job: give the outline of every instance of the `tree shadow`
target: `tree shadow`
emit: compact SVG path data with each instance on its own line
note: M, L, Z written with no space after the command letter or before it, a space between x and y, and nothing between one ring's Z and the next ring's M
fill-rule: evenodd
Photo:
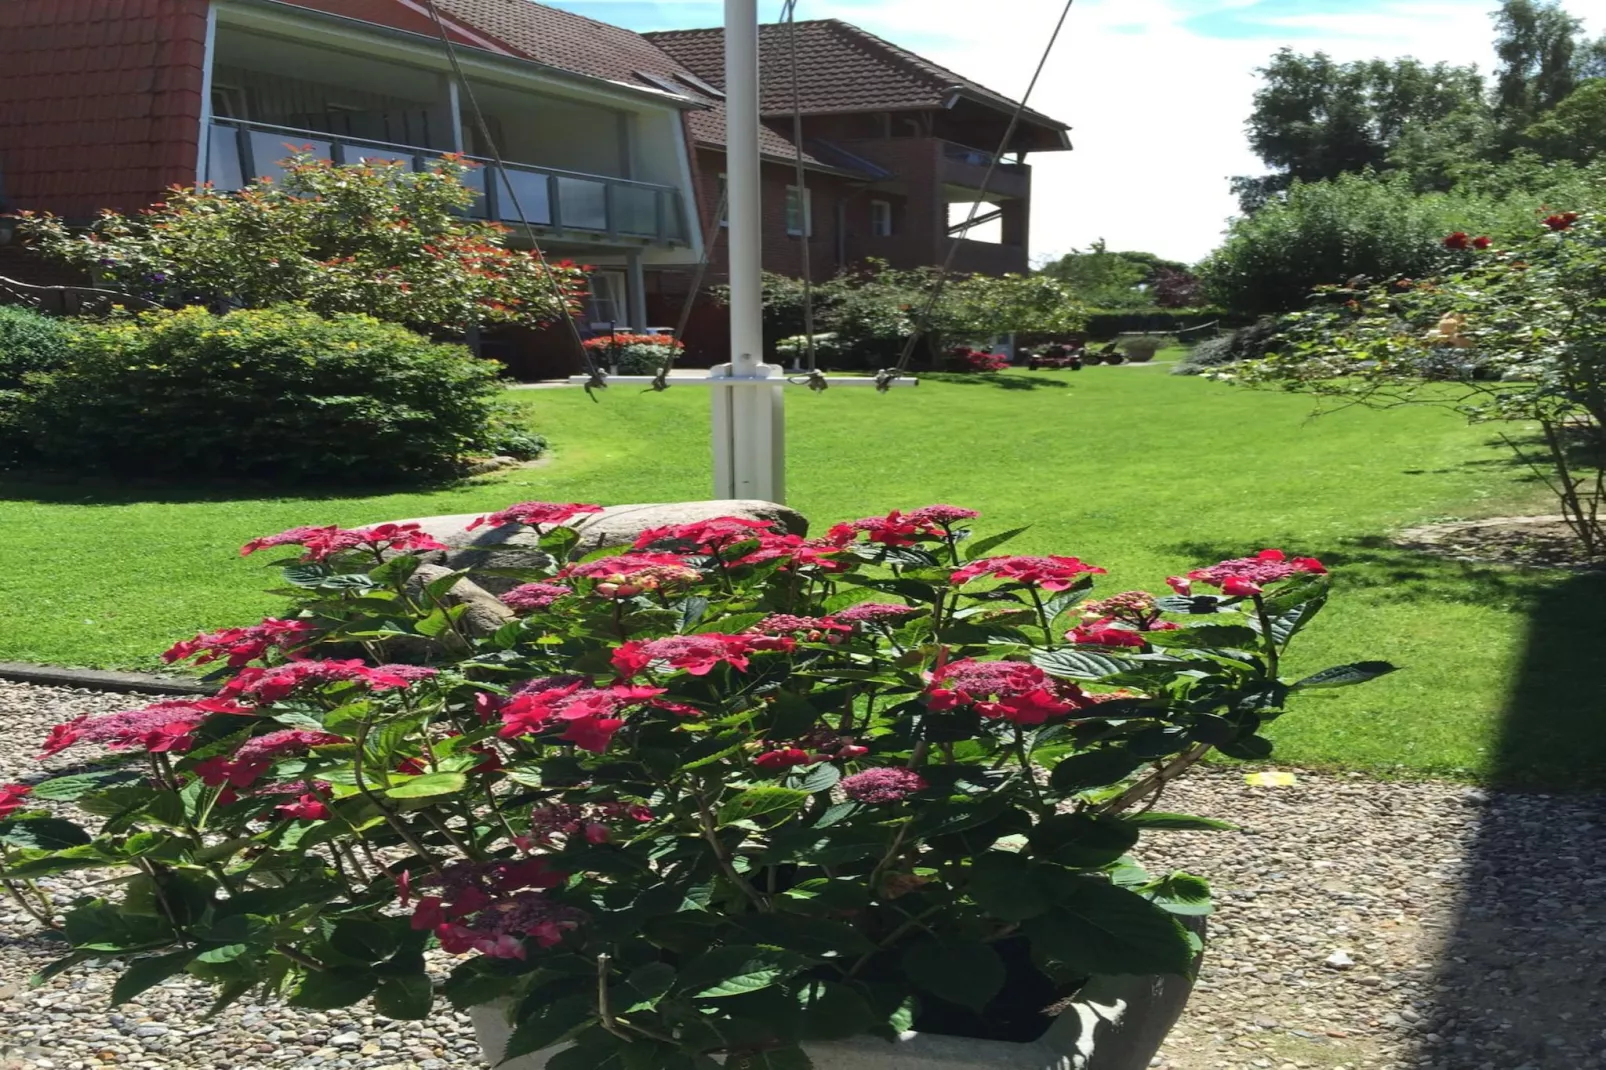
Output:
M1005 390L1034 390L1040 388L1064 389L1072 385L1067 381L1030 373L974 373L937 371L919 373L922 380L968 385L989 386Z
M286 483L252 480L221 480L173 481L153 479L121 479L53 473L26 475L13 472L0 475L0 501L52 505L96 505L181 504L289 499L313 501L334 501L469 488L496 482L493 478L479 476L423 481L367 484Z

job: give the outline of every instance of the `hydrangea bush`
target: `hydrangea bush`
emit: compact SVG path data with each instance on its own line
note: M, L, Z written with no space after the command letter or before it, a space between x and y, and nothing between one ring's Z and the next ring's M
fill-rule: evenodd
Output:
M1155 808L1165 784L1212 748L1241 759L1268 755L1263 728L1304 690L1360 683L1392 668L1369 661L1286 682L1278 673L1287 646L1327 602L1330 579L1319 562L1268 550L1168 579L1170 591L1091 594L1104 569L1073 556L997 555L1021 529L975 538L972 510L942 505L841 523L813 540L735 517L667 527L571 563L584 504L522 502L481 521L533 528L549 565L501 572L523 582L501 597L516 617L489 636L472 636L446 593L464 574L408 583L436 542L414 525L303 528L251 541L245 553L271 555L291 604L282 617L187 638L166 657L208 667L218 693L63 723L44 744L45 755L96 742L128 756L123 763L0 790L7 884L48 924L59 924L28 882L72 867L120 867L123 879L69 905L59 926L70 951L47 975L90 959L128 962L112 993L119 1002L182 972L216 985L219 1008L256 991L316 1010L371 1000L381 1016L423 1018L441 998L461 1008L502 1001L514 1024L508 1056L568 1043L552 1067L715 1067L721 1054L772 1067L808 1067L805 1042L919 1028L1021 1039L1046 1027L1045 1012L1093 974L1191 974L1201 943L1186 921L1210 911L1206 882L1185 873L1146 874L1130 855L1144 831L1223 825ZM32 807L69 799L103 821L94 832ZM458 960L448 976L429 973L424 952L435 945ZM396 649L440 651L432 664L398 664Z

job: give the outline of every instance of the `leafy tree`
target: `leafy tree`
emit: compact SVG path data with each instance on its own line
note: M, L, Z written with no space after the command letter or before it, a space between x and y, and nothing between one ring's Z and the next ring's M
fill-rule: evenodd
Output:
M1505 0L1494 16L1497 30L1495 50L1500 62L1493 87L1494 109L1509 147L1517 145L1522 133L1539 117L1565 100L1577 85L1578 36L1583 23L1563 10L1555 0Z
M1475 68L1440 63L1430 66L1411 58L1340 63L1321 51L1309 56L1284 48L1259 72L1264 80L1247 126L1251 147L1273 171L1271 175L1234 178L1234 189L1246 211L1253 211L1296 181L1311 182L1369 169L1379 171L1391 167L1391 157L1402 144L1456 115L1475 119L1482 111L1483 80Z
M1152 307L1154 297L1146 290L1163 262L1152 254L1109 251L1101 238L1084 251L1074 250L1042 266L1039 272L1066 284L1079 300L1092 307L1116 311ZM1165 261L1165 266L1185 269L1183 265Z
M1551 160L1569 159L1582 161L1606 157L1606 77L1585 83L1524 132L1523 138L1539 154Z
M289 160L283 181L264 180L231 194L203 187L172 189L169 199L131 217L108 211L85 231L72 230L54 216L25 214L21 230L47 255L87 271L100 284L160 304L203 304L218 310L299 302L322 314L353 312L418 327L463 328L492 321L544 325L574 309L584 292L584 271L568 264L544 266L534 254L505 245L506 228L462 216L477 195L461 181L472 165L456 156L437 160L421 173L390 162L340 166L300 154Z

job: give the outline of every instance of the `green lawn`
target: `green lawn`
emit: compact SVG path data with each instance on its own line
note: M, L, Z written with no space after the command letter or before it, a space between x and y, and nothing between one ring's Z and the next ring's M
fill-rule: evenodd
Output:
M1273 731L1282 759L1389 772L1448 774L1561 786L1606 785L1606 689L1600 685L1606 578L1468 565L1387 548L1379 533L1427 517L1489 515L1535 504L1535 489L1483 430L1440 410L1346 411L1310 421L1308 400L1176 377L1154 366L1008 374L991 381L934 381L886 395L855 389L789 393L790 501L820 523L941 500L980 509L994 530L1029 522L1034 527L1014 545L1021 551L1074 553L1111 569L1106 592L1159 582L1186 567L1275 545L1320 557L1335 568L1339 596L1305 641L1293 672L1347 660L1387 657L1405 670L1365 688L1311 695ZM595 405L578 389L518 393L556 449L551 463L429 493L267 497L84 486L0 485L0 660L147 668L167 642L201 628L247 622L275 608L259 568L235 554L246 538L303 523L357 524L417 515L479 511L526 498L615 502L696 498L708 494L707 392L687 386L654 396L615 386Z

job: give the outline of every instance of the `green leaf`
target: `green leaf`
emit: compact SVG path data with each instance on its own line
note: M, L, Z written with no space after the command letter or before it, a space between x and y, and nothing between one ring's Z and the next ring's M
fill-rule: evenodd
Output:
M839 767L829 762L822 762L809 769L797 784L798 789L812 794L830 790L840 781L842 773Z
M196 951L188 949L164 955L138 960L116 980L111 991L111 1006L117 1006L127 1002L153 986L183 971L196 956Z
M967 562L976 560L984 556L991 551L1029 530L1030 524L1012 529L990 536L966 544L965 558Z
M817 958L838 958L869 953L876 950L876 946L863 933L844 922L827 918L785 913L766 912L743 915L736 923L745 935L760 944L771 945L807 954Z
M1194 952L1186 931L1170 914L1137 893L1101 881L1089 880L1081 882L1052 911L1028 920L1023 927L1036 953L1051 957L1083 976L1122 974L1162 974L1191 975Z
M1033 879L1033 866L1027 859L1014 852L993 850L981 854L970 867L967 890L972 899L989 914L1003 921L1016 922L1035 916L1050 908L1052 899L1047 889Z
M90 835L75 824L64 819L48 817L0 819L0 843L10 847L47 850L54 851L88 844L92 841Z
M1005 966L995 950L987 944L954 938L940 939L925 937L912 944L902 957L902 967L910 983L949 1002L959 1004L980 1012L1001 989L1006 977Z
M1211 893L1207 882L1202 878L1182 872L1175 872L1136 890L1170 913L1185 916L1204 916L1212 913Z
M712 998L741 995L766 988L806 967L809 961L792 952L762 948L748 945L727 945L712 949L690 962L682 969L677 988L699 998Z
M178 936L164 920L131 914L102 900L68 910L64 918L65 934L72 947L81 950L123 952L151 949L173 943Z
M422 974L407 974L398 976L385 976L380 979L374 993L374 1005L377 1012L387 1018L398 1020L422 1020L428 1017L432 1008L434 995L433 986L429 976Z
M1239 624L1212 624L1167 631L1144 632L1145 639L1154 647L1211 648L1240 648L1251 647L1259 643L1259 636L1253 628Z
M680 620L676 630L681 633L686 633L698 624L706 613L709 607L709 600L703 596L693 595L685 598L676 607L680 614Z
M385 960L395 953L399 945L397 933L394 927L359 918L348 918L337 923L329 937L329 941L334 950L358 962L375 963Z
M1086 650L1069 648L1055 651L1035 651L1031 659L1032 663L1051 675L1073 679L1093 681L1137 669L1142 663L1135 660Z
M1325 604L1326 599L1324 595L1270 618L1272 636L1278 644L1285 644L1311 621Z
M1366 682L1396 671L1398 667L1386 661L1365 661L1332 667L1303 678L1291 686L1293 690L1350 686Z
M235 943L212 947L202 951L195 956L197 961L210 964L215 964L233 961L241 957L251 950L251 945L242 943Z
M614 1001L613 1014L628 1014L655 1007L664 995L673 988L677 972L672 965L662 962L652 962L633 970L627 977L623 985L609 991Z
M1149 829L1176 830L1215 830L1230 831L1237 830L1239 826L1224 820L1181 814L1150 811L1143 813L1124 816L1122 820L1127 824Z
M802 1039L818 1041L844 1039L862 1034L874 1024L875 1014L866 999L850 985L832 981L813 980L802 983L794 993L803 1011L801 1025Z
M461 792L467 786L467 776L460 772L434 772L411 778L386 790L386 795L392 798L422 798Z
M1219 596L1204 594L1188 596L1173 595L1156 598L1156 606L1165 612L1202 615L1234 611L1228 607L1222 607L1223 599Z
M1225 756L1241 760L1262 760L1273 754L1273 743L1263 736L1251 735L1219 745L1216 749Z
M52 778L35 784L29 798L52 801L74 801L93 791L140 779L140 774L125 770L103 771L82 773Z
M575 994L536 1007L533 1013L517 1022L504 1051L504 1061L544 1049L567 1040L597 1019L594 995L581 995Z
M1077 868L1098 868L1116 861L1136 844L1139 837L1138 829L1116 818L1079 813L1064 813L1054 815L1038 823L1028 835L1033 851L1062 865Z
M338 967L319 971L308 971L288 1000L291 1005L316 1010L334 1009L352 1005L366 997L375 989L378 978L370 969Z
M1050 774L1050 787L1062 794L1069 794L1119 783L1145 764L1145 760L1120 747L1104 747L1070 755L1054 766Z
M740 820L753 820L759 817L771 817L771 825L790 817L801 809L811 797L811 793L805 790L777 787L755 787L738 792L722 804L717 815L717 823L721 826Z

